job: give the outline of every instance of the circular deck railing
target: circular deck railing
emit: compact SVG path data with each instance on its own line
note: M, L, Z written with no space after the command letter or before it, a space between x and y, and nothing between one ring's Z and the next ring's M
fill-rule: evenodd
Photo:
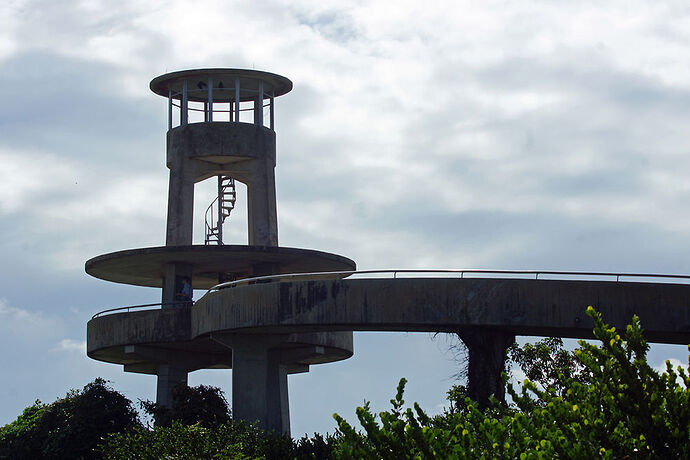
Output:
M168 307L173 308L178 307L189 306L193 305L193 301L175 301L177 302L157 303L145 304L113 308L104 310L97 313L92 316L92 319L102 316L119 312L129 312L132 310L136 310L157 309L160 307Z

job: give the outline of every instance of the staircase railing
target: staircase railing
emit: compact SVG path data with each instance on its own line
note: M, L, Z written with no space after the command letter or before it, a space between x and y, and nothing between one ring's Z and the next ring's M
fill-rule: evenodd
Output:
M218 194L208 207L205 214L205 245L213 244L222 245L223 243L222 225L234 208L236 201L236 196L235 181L232 177L226 176L218 176Z

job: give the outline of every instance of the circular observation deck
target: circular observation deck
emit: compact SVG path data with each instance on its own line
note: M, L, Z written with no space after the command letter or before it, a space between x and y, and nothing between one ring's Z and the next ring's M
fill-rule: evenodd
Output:
M294 87L290 80L282 76L268 72L252 70L223 68L210 68L179 71L165 74L153 79L150 84L150 88L154 93L168 98L168 129L190 123L215 121L242 122L274 128L274 98L289 92Z
M191 320L194 308L181 307L176 308L140 311L112 314L93 318L87 324L87 355L93 359L125 366L125 371L149 374L156 374L159 364L173 359L184 360L189 372L200 369L232 369L232 349L227 345L228 337L221 334L208 334L203 337L192 337ZM280 355L280 363L288 365L288 373L306 372L309 366L347 359L353 355L353 336L351 332L315 333L285 334L275 348Z
M183 93L183 88L186 82L188 89L188 97L189 101L204 102L208 101L208 80L211 79L213 83L211 87L214 101L223 102L236 101L238 92L240 101L249 101L257 97L260 82L265 92L275 97L288 93L293 87L292 82L287 78L273 73L253 70L225 68L210 68L178 71L165 74L154 78L150 83L150 89L157 94L168 98L171 92L174 99L181 100Z
M192 267L192 284L195 289L208 289L217 284L220 278L227 279L237 279L260 275L273 274L338 271L350 271L355 269L356 265L351 259L335 254L313 250L284 247L234 245L210 246L206 245L192 245L188 246L169 246L144 248L125 250L101 255L88 260L85 265L85 270L89 275L112 282L151 287L162 287L166 266L170 264L186 264Z

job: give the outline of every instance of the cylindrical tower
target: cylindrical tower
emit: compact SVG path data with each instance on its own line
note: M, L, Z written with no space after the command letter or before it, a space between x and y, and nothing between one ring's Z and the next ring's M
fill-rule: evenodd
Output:
M292 90L292 82L284 77L267 72L231 69L204 69L170 73L155 78L150 85L152 91L167 98L168 106L167 165L170 171L166 236L166 246L187 246L192 244L194 184L213 176L219 176L219 193L215 203L221 215L212 214L206 224L205 242L222 245L223 209L230 210L224 198L223 178L231 179L233 192L235 179L247 185L248 242L250 246L278 247L278 234L274 169L276 165L275 120L274 99ZM168 269L161 299L165 303L174 301L180 278L188 277L191 273L188 264L179 263ZM251 275L275 273L277 268L259 261L251 267ZM228 274L219 273L219 282Z
M169 73L155 78L149 85L153 92L167 98L168 109L167 158L169 185L165 246L125 250L96 257L86 262L86 272L109 281L162 288L161 308L147 311L118 311L92 318L87 327L87 351L92 358L125 365L125 371L155 373L158 377L157 402L169 405L173 385L187 382L187 373L200 368L218 367L233 368L233 412L235 417L259 422L264 427L289 432L289 415L287 399L287 373L307 371L308 365L348 358L352 353L352 332L309 334L266 334L260 335L218 334L196 337L191 332L189 319L193 306L191 299L192 288L204 289L226 280L272 274L356 269L354 262L344 257L319 251L279 247L278 242L275 178L276 154L274 99L292 90L292 82L284 77L267 72L235 69L201 69ZM243 182L247 188L248 245L226 245L223 241L223 223L236 204L235 181ZM204 245L193 245L194 185L200 181L217 177L218 194L206 211Z

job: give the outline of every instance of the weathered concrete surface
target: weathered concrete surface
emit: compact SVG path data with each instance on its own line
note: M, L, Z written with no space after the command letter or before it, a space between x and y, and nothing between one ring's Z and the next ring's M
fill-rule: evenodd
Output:
M94 351L108 347L156 343L186 342L191 340L190 328L191 322L191 307L179 307L172 309L163 309L140 311L102 316L90 320L87 324L87 354L91 355Z
M464 327L456 332L468 349L468 359L467 382L468 396L479 403L483 408L487 406L491 395L495 396L499 401L505 402L505 388L501 374L505 369L507 350L515 341L515 335L500 329L478 328Z
M275 167L275 132L268 128L251 123L233 122L201 122L181 126L171 129L167 135L167 166L172 169L174 160L184 158L202 160L206 162L221 165L228 170L242 175L243 167L232 163L237 163L247 160L267 158L272 163L270 167ZM202 180L205 171L201 165L195 170L198 175L194 177L195 181Z
M315 250L284 247L233 245L214 246L206 245L189 245L185 246L165 246L134 249L115 252L94 257L86 262L85 269L91 276L113 282L152 287L162 287L167 267L171 264L190 266L191 273L182 270L179 274L192 277L192 284L195 289L207 289L218 283L218 274L222 273L242 278L267 274L265 267L269 266L274 274L322 271L346 271L355 269L355 262L348 258L335 254ZM170 274L167 279L175 279Z
M168 309L161 309L105 315L90 320L87 325L87 355L94 359L124 365L129 372L156 373L159 363L171 364L189 371L205 368L232 368L232 351L227 346L228 338L218 334L195 338L191 338L191 312L194 307L177 307ZM325 333L298 333L281 335L280 343L276 348L279 352L281 363L292 367L290 373L307 371L309 365L331 362L349 358L353 353L353 341L352 332L329 332Z
M275 178L274 173L276 161L275 131L262 126L244 123L206 122L179 126L168 131L167 164L170 169L170 181L168 205L167 245L178 245L191 244L193 204L193 184L214 175L231 176L247 185L248 241L250 245L278 246Z
M618 327L627 325L635 313L640 317L648 339L653 342L690 344L690 285L617 282L503 279L422 279L354 279L287 282L235 287L208 294L197 302L192 317L192 337L223 331L267 333L337 330L455 331L466 326L502 329L510 334L590 338L592 323L585 314L586 306L592 305L602 312L606 321Z
M172 403L172 396L174 388L178 385L188 385L188 375L189 369L178 365L170 364L159 364L157 371L157 397L156 402L161 405L168 407L171 407Z
M262 335L252 334L248 335L238 334L221 335L215 338L233 350L232 399L232 409L234 418L255 422L262 428L286 434L290 434L288 386L288 367L283 360L286 356L280 348L286 338L279 334Z

